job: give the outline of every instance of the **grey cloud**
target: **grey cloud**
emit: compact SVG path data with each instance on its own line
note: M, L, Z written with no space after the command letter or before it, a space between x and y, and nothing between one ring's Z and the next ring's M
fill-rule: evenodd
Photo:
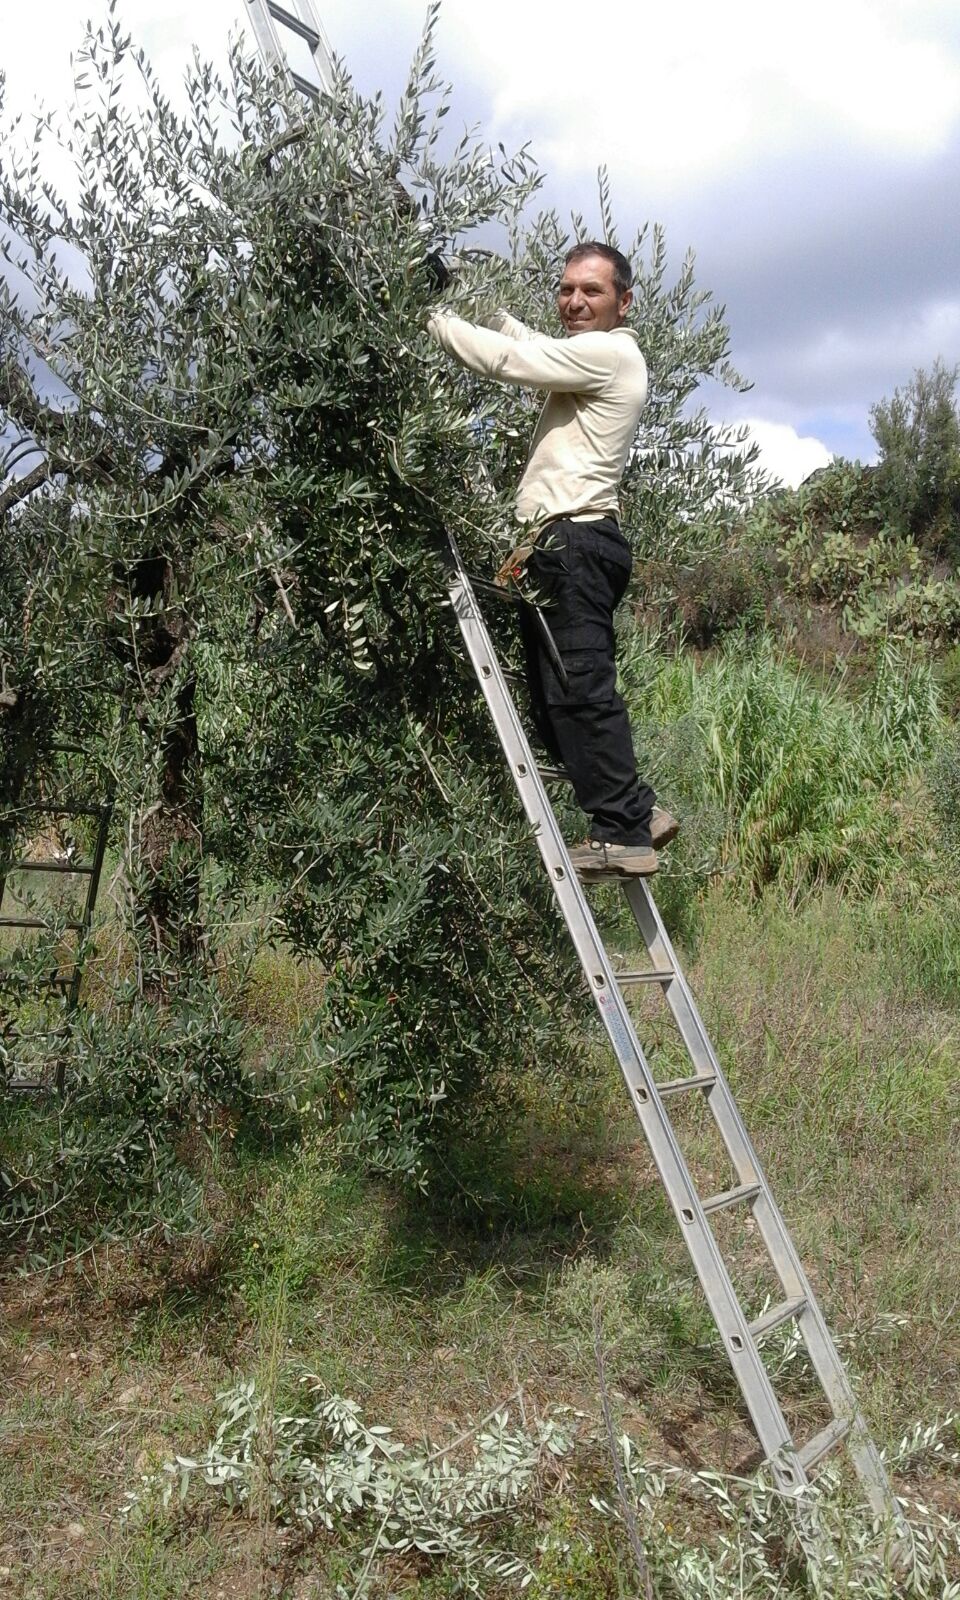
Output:
M947 153L921 167L876 162L858 167L826 161L754 171L704 208L682 220L698 229L699 259L714 288L734 312L748 313L747 342L762 346L771 338L786 339L837 323L854 329L908 314L921 304L955 297L960 279L960 234L954 225L950 196L960 191L960 139Z

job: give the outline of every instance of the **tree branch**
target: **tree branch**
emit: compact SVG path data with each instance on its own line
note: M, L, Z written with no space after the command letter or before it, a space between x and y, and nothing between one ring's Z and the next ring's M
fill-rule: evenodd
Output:
M11 481L0 491L0 518L26 498L50 476L51 468L49 461L45 460L40 463L33 470L22 477Z

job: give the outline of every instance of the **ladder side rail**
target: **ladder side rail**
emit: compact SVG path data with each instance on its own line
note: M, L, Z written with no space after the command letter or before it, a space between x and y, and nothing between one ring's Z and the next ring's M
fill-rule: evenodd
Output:
M299 10L305 14L308 25L316 35L319 42L313 52L315 63L326 93L332 93L335 77L333 50L318 11L312 0L299 0Z
M264 0L246 0L248 15L260 53L268 64L282 66L289 74L289 68L285 59L273 19Z
M94 853L88 873L89 881L82 917L85 932L89 931L92 921L98 895L105 858L113 812L113 799L102 805Z
M88 887L82 917L82 931L77 942L78 958L84 940L91 930L103 871L114 807L113 792L101 808L97 837L89 873ZM73 1009L78 1004L83 973L79 958L74 963L68 991L68 1008ZM63 1087L62 1070L58 1068L58 1089Z
M761 1188L752 1210L770 1257L788 1298L802 1298L805 1303L796 1320L821 1386L835 1417L850 1424L845 1442L875 1512L881 1516L900 1515L883 1461L867 1429L855 1394L807 1274L782 1216L685 978L678 965L672 945L655 902L645 883L640 880L623 887L653 964L667 963L677 975L665 990L669 1006L698 1072L709 1069L717 1079L707 1098L722 1137L742 1181L756 1181Z
M448 576L449 595L465 644L550 878L551 884L618 1061L665 1190L670 1201L771 1470L781 1490L794 1496L808 1481L780 1405L749 1328L748 1324L632 1023L631 1018L539 776L526 736L505 684L487 630L453 538L449 538L454 565Z

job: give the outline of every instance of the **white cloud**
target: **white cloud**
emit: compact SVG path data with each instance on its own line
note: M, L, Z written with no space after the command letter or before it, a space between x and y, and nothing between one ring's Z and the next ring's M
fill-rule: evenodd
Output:
M44 0L41 15L27 7L5 7L0 40L0 66L6 74L6 102L8 113L30 113L41 102L46 109L64 109L72 95L73 70L70 59L83 42L86 19L92 16L96 28L106 16L106 0L90 0L80 8L74 0ZM163 4L161 0L120 0L119 19L123 29L132 34L135 44L142 45L167 82L181 76L195 43L204 57L224 57L230 30L246 26L244 0L203 0L203 5Z
M657 184L699 180L755 158L820 147L868 147L892 154L925 155L943 147L960 119L960 45L933 7L860 0L807 0L803 7L771 4L769 0L736 0L724 7L711 0L686 0L681 21L674 7L648 7L584 13L582 6L493 0L447 0L441 17L441 59L464 59L494 87L495 117L504 131L536 130L537 146L551 168L589 172L602 158L634 177Z
M755 419L745 419L751 439L759 446L759 465L773 477L780 480L786 487L795 488L813 471L830 463L834 457L821 440L811 436L801 436L791 425Z

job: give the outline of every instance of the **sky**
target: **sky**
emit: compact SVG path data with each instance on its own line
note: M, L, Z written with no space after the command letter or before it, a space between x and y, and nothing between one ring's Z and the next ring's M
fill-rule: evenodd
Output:
M595 8L570 0L443 0L437 39L438 68L455 87L450 121L477 127L490 142L530 146L547 176L539 203L597 222L596 171L608 166L622 240L644 222L662 222L674 260L694 249L699 283L727 308L734 363L754 384L744 397L711 389L707 401L717 420L749 422L768 469L792 484L834 455L873 458L868 409L937 358L960 362L960 7L955 0L741 0L687 0L682 8L637 0ZM9 7L0 30L0 67L6 71L8 110L66 104L71 80L70 57L87 15L101 16L106 0L43 0L41 7ZM314 0L334 51L344 58L360 89L396 99L423 25L425 0ZM221 56L230 28L245 28L245 0L121 0L121 17L172 87L195 44L204 56Z

